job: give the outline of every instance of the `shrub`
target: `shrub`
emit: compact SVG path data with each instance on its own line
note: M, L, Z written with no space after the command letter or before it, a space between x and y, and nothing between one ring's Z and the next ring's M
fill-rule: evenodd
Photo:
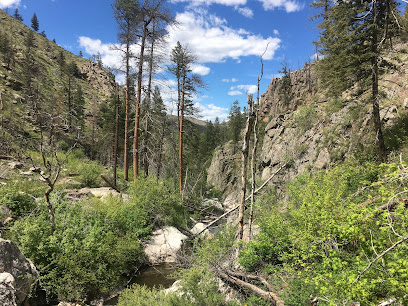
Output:
M56 231L52 234L49 225L46 205L42 204L38 212L16 222L11 232L13 239L18 244L25 255L30 258L41 272L40 281L49 294L56 293L60 300L75 301L79 302L103 294L108 294L117 286L125 282L124 275L131 273L144 257L141 240L148 235L151 229L147 224L147 214L137 203L125 202L117 198L110 198L104 202L96 199L75 204L66 202L57 194L52 199L55 210Z
M147 178L139 177L136 183L132 183L129 189L129 193L131 198L130 202L136 202L146 212L149 217L149 224L156 226L169 225L182 226L186 225L185 215L186 213L184 206L181 205L181 201L179 193L169 187L165 182L159 181L152 177Z
M19 191L16 185L12 185L8 188L4 187L0 189L0 204L7 206L12 212L14 218L22 216L29 213L35 209L36 205L35 200L33 196L27 193Z
M104 168L96 162L87 160L85 160L80 163L78 170L80 176L79 180L84 186L93 188L94 187L99 187L101 184L101 180L100 175L104 172Z

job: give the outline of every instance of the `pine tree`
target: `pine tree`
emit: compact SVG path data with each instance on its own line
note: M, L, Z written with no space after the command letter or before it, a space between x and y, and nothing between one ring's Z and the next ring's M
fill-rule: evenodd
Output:
M177 102L179 129L179 189L181 194L183 194L183 152L184 122L184 118L185 112L188 112L194 109L193 106L192 98L197 89L205 87L204 83L201 77L191 73L191 65L196 59L195 55L186 46L182 46L179 41L173 49L170 56L170 59L174 66L169 67L169 71L176 77L178 86L178 104Z
M18 8L16 8L13 16L15 19L21 22L23 21L23 19L21 15L20 16Z
M398 34L395 18L396 14L396 4L393 0L377 1L349 1L341 0L331 5L324 14L325 17L320 25L321 35L317 44L320 48L319 52L323 54L324 58L318 62L317 68L323 87L328 89L332 95L339 95L345 90L356 86L360 94L368 91L371 96L370 100L373 110L374 131L380 160L386 161L386 150L382 133L382 126L380 117L379 104L380 95L379 88L379 80L380 74L385 72L390 65L381 55L388 48L392 47L392 38Z
M34 13L32 18L31 19L31 26L34 31L38 32L39 28L39 22L37 17L35 13Z
M82 58L83 56L83 54L81 50L80 49L78 56Z
M140 20L138 19L140 7L138 2L134 0L116 0L113 4L114 16L119 28L118 37L121 44L125 46L124 60L125 64L126 91L125 114L124 149L124 179L128 181L129 159L129 124L130 102L131 97L130 93L131 79L131 73L130 60L133 56L130 46L137 40L137 30Z
M9 68L14 56L14 53L12 45L8 35L5 33L0 32L0 53L2 53L4 62L7 66L8 70Z
M407 6L406 4L404 13L401 18L402 36L405 41L408 41L408 4Z
M241 137L241 132L244 126L244 123L245 117L242 113L239 104L238 100L236 100L231 107L228 117L228 121L229 139L233 141L234 144L236 144L240 141Z

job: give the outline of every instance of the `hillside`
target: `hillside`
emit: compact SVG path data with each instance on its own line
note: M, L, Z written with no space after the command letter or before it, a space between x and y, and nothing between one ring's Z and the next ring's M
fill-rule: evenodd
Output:
M0 57L0 79L2 116L1 120L2 138L1 154L7 154L18 151L18 144L22 137L27 138L31 132L36 130L33 118L33 111L35 107L32 103L35 94L38 106L42 106L49 111L54 110L59 117L61 122L70 120L67 107L68 99L74 99L79 90L83 96L83 116L87 118L81 141L85 148L90 142L90 118L98 115L99 105L106 103L115 90L115 79L113 74L107 69L100 67L94 61L78 57L42 35L37 33L4 12L0 9L0 30L3 51ZM75 65L78 69L71 78L65 70L67 65ZM32 33L33 41L31 49L27 55L27 40ZM30 136L35 138L35 133ZM32 74L28 80L28 74Z

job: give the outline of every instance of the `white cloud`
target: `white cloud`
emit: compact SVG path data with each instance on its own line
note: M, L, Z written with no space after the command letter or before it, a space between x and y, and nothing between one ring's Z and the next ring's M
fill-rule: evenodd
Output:
M195 106L200 110L201 120L210 120L214 122L215 118L218 117L220 121L221 122L226 120L228 116L229 110L228 108L225 108L217 106L213 104L211 104L205 105L200 103L196 103Z
M283 8L285 9L287 13L289 13L301 10L303 6L297 2L290 0L258 0L263 3L263 6L264 10L273 10L276 8Z
M236 88L242 90L243 90L249 94L253 94L257 92L257 86L255 85L237 85ZM231 89L233 89L232 87Z
M276 29L273 30L274 35L279 35L279 31Z
M188 2L193 6L206 5L217 4L229 6L245 5L246 4L246 0L172 0L169 2L176 3L184 2Z
M167 30L169 31L168 40L172 49L179 40L183 44L188 44L190 48L198 57L198 61L202 63L215 62L222 62L229 58L237 60L244 56L248 56L252 55L259 56L263 54L268 43L269 43L268 49L264 56L265 61L273 58L276 50L278 49L281 41L280 39L271 37L265 38L260 35L251 35L246 30L240 29L234 29L227 26L227 21L216 16L202 11L198 12L186 11L187 12L177 14L176 19L179 25L175 26L168 26Z
M235 78L231 78L233 79L222 79L222 82L228 83L231 82L236 82L239 80Z
M101 55L102 61L104 65L113 68L119 69L122 64L122 52L118 49L120 49L120 45L108 44L102 43L102 41L98 39L94 39L87 37L81 36L78 41L81 47L90 55L95 55L99 52Z
M237 11L242 15L248 18L252 18L254 14L252 10L250 8L246 7L235 7L234 9Z
M236 90L232 90L228 92L228 95L233 96L240 95L244 94L240 91Z
M203 65L198 64L194 64L190 66L192 67L191 68L193 73L198 74L203 76L208 75L211 69L210 68Z
M14 6L18 6L20 4L21 0L0 0L0 8L3 9Z

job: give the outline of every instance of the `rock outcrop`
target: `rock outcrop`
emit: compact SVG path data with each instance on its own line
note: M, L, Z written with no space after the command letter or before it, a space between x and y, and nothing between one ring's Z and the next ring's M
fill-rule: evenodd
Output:
M12 291L11 287L7 287L9 285L13 285L15 294L15 300L17 304L22 304L30 292L32 285L38 277L38 273L34 265L25 257L14 243L0 238L0 270L7 273L1 273L4 281L0 283L10 289L10 295ZM7 274L9 274L15 279L13 284L12 278ZM7 293L5 297L10 296ZM0 303L2 305L8 305L4 304Z
M352 89L343 93L342 97L334 98L326 96L324 88L320 88L314 64L306 64L303 69L289 73L290 86L279 78L274 78L261 98L260 105L260 119L265 125L264 134L258 148L257 164L258 180L264 181L284 165L288 165L269 183L277 186L277 193L289 181L302 173L326 168L358 151L358 154L365 154L366 148L375 148L375 135L373 135L372 110L368 94L356 98L354 94L356 90ZM240 152L233 152L231 144L229 143L216 149L210 166L208 170L208 182L224 193L224 207L232 207L236 205L238 196L240 169ZM387 99L382 99L380 113L385 132L394 126L397 119L408 112L408 63L408 54L402 52L399 61L399 70L383 77L388 81L381 84ZM404 48L404 46L396 46L395 49Z
M97 89L101 93L105 95L105 97L109 97L114 92L115 86L115 76L105 68L97 66L99 65L90 59L89 61L84 64L80 67L80 72L85 80L90 84L92 88Z
M182 247L183 241L189 238L183 234L177 229L173 227L167 226L152 233L152 237L149 242L145 246L144 250L148 259L151 264L157 264L165 262L175 262L177 258L177 254Z

